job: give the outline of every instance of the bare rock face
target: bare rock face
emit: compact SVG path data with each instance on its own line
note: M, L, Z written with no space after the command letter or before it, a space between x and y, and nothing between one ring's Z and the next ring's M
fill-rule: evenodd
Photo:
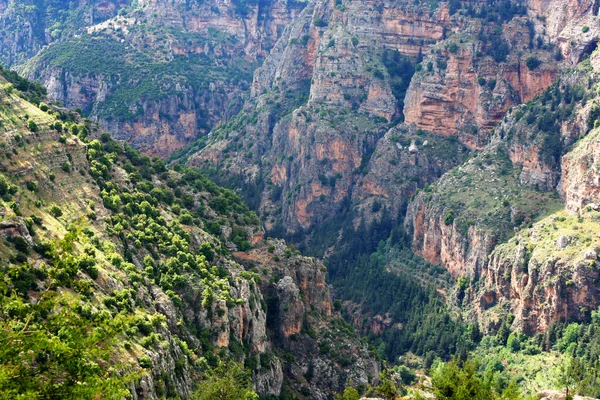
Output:
M483 286L494 293L494 303L484 305L477 310L483 321L489 320L488 314L493 313L494 309L487 310L494 305L507 306L516 316L516 325L530 333L544 331L552 323L562 321L580 321L589 317L589 312L600 304L600 294L596 284L600 275L597 265L598 251L597 238L587 242L583 237L595 232L589 230L581 234L576 224L586 224L597 212L586 212L582 218L578 219L563 212L552 215L538 222L531 228L522 232L508 243L498 246L491 255L489 265L482 276ZM569 234L569 239L565 240L565 233Z
M580 213L584 207L597 212L600 199L600 177L597 162L599 156L598 151L598 124L595 120L598 107L596 101L591 104L587 104L580 109L577 120L569 127L581 136L581 132L591 128L590 132L574 146L573 150L561 158L561 166L562 174L559 189L565 201L565 208L572 213ZM600 53L596 51L590 59L592 74L597 75L600 71Z
M285 355L281 356L284 374L294 390L301 392L309 390L313 399L327 399L333 393L341 392L349 380L362 385L370 383L378 376L379 368L375 359L359 341L351 326L342 319L338 311L333 310L330 291L325 279L326 269L323 263L313 258L298 256L280 240L269 240L247 253L236 253L235 256L248 267L252 266L261 272L261 290L268 299L267 325L275 336L274 342ZM338 354L334 359L331 354Z
M544 16L547 33L566 56L568 60L574 63L580 61L585 54L589 54L596 46L598 34L600 29L594 21L598 15L598 5L594 0L575 1L541 0L529 0L528 5L533 13Z
M456 141L449 140L439 136L422 132L417 133L414 127L406 126L401 126L389 130L378 143L370 158L366 174L358 179L353 191L353 203L366 222L370 223L375 219L388 218L402 214L412 195L417 191L467 157L469 153L466 148ZM388 216L383 216L384 210Z
M535 26L532 34L523 17L503 25L503 37L510 49L508 59L498 61L482 52L489 46L477 38L483 22L459 13L450 16L446 3L428 12L417 6L394 1L361 2L349 1L338 7L327 1L315 1L310 3L286 30L254 77L251 96L238 116L211 133L206 149L186 155L191 164L216 171L214 177L221 182L242 181L250 188L253 203L267 218L268 229L284 224L287 230L311 229L349 204L356 205L368 222L381 216L368 210L376 203L385 205L394 217L414 192L460 161L460 157L442 159L429 156L427 148L405 144L407 157L389 139L395 135L404 141L426 130L479 150L489 142L491 127L500 121L510 107L532 98L552 82L563 66L551 60L552 53L548 47L530 50L530 35L537 35ZM403 77L405 83L411 82L406 93L398 91L397 72L403 67L389 63L389 55L415 64L419 60L420 71ZM527 56L535 57L540 62L534 67L525 67ZM388 122L404 119L407 123L390 130ZM434 137L426 136L433 149L443 147ZM401 176L411 177L412 182L399 182Z
M413 124L422 129L446 136L456 136L470 148L481 149L489 142L491 129L501 121L509 108L532 99L553 83L559 71L558 65L550 58L550 54L542 52L535 55L545 60L542 67L531 71L518 53L518 48L527 51L528 46L524 38L528 36L524 19L515 19L504 27L504 35L513 45L506 62L498 63L489 57L482 57L480 48L472 43L466 35L457 35L434 47L436 53L425 58L424 64L428 67L415 75L407 94L404 111L406 122ZM475 25L470 29L479 29Z
M574 213L579 213L586 207L594 210L598 209L597 203L600 198L600 178L597 161L599 156L598 151L598 132L596 130L591 133L578 144L576 149L565 156L562 160L562 169L564 172L561 181L561 190L565 199L565 203L566 209Z
M426 193L421 193L416 196L415 200L410 203L406 218L405 227L413 239L413 247L427 261L434 264L443 265L455 279L461 276L477 277L487 264L487 257L493 247L490 234L478 229L474 226L470 226L467 232L460 232L456 224L446 222L445 209L433 208L427 205Z

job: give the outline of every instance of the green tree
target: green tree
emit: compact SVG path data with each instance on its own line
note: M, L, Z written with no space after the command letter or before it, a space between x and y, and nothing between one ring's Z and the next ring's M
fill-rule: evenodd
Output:
M250 380L240 364L232 362L222 362L213 370L208 372L206 379L201 382L198 389L193 396L193 400L257 400L258 396L252 388Z
M106 320L100 324L95 324L79 315L77 309L81 306L79 301L66 301L56 292L45 292L36 303L29 303L17 295L3 296L0 302L0 398L25 399L75 398L82 399L102 398L111 399L121 399L129 394L127 383L136 378L131 373L121 374L126 369L110 361L117 343L116 337L123 329L125 322L121 317Z
M520 342L518 333L512 332L509 336L507 342L507 348L513 352L518 352L520 349Z
M340 400L358 400L360 399L360 395L357 389L356 389L352 387L347 387L344 391L342 395L337 397Z
M477 372L478 368L477 363L471 360L467 360L460 366L456 359L451 362L439 365L434 372L432 378L432 383L436 397L441 400L485 400L494 399L494 394L489 381L478 376Z
M390 379L388 370L380 374L380 381L379 385L374 388L377 393L382 396L386 399L391 400L395 399L396 395L399 393L399 389L394 382Z
M32 132L37 132L38 130L38 126L36 122L32 119L28 119L27 123L28 129Z

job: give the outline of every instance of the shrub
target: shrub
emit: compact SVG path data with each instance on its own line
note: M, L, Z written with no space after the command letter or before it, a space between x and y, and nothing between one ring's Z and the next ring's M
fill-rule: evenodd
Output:
M52 204L49 210L50 214L57 218L63 215L62 209L58 206L54 204Z
M32 132L37 132L38 130L39 129L37 124L33 119L29 119L27 122L28 129Z
M450 225L453 223L455 216L455 211L452 209L450 209L446 212L444 220L445 225Z
M327 22L320 18L316 18L314 21L314 26L319 27L323 27L327 26Z
M542 62L538 59L535 57L530 57L526 59L526 64L529 70L533 71L534 70L540 66Z
M517 352L519 351L521 347L520 345L520 341L517 333L513 332L509 335L507 342L507 345L506 345L509 350L513 352Z
M36 182L34 181L28 180L26 183L26 185L27 189L33 192L37 191L38 190L38 186Z
M99 275L99 271L97 266L95 265L93 265L87 268L87 272L91 279L95 280L97 279Z
M582 33L586 33L590 30L589 26L585 25L587 26L583 26L581 29Z
M0 175L0 196L4 196L9 193L10 186L5 176L1 174Z
M184 213L179 216L179 222L182 224L187 225L191 225L193 222L193 218L191 214L187 213Z
M49 109L48 105L46 103L42 102L40 102L39 107L40 110L44 112L47 112Z
M149 357L145 356L141 356L143 357L138 358L139 365L143 368L151 368L152 366L152 361Z

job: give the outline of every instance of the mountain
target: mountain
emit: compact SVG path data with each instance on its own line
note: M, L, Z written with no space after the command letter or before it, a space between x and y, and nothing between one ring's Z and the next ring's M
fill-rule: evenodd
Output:
M77 389L76 380L101 394L109 387L96 378L118 379L113 364L131 373L131 390L138 398L189 397L200 378L227 357L245 365L257 393L279 395L283 389L311 391L313 398L327 398L329 392L342 390L347 380L365 385L378 375L379 365L333 307L322 262L293 253L281 240L264 239L257 217L230 191L219 187L197 171L186 169L169 170L162 161L143 156L123 142L115 142L97 125L66 109L44 103L44 89L3 70L12 83L1 77L1 95L3 152L1 165L2 219L0 223L2 272L1 333L2 391L32 396L88 398L83 389ZM108 351L99 355L84 348L90 345L78 328ZM327 345L337 359L318 352L319 346ZM63 349L54 348L57 339L65 345ZM315 378L304 377L309 367ZM31 91L19 91L16 87L32 87ZM74 328L65 331L61 323ZM29 368L20 367L26 359Z
M40 1L20 2L8 1L0 2L0 11L3 21L0 61L22 72L26 77L40 81L48 88L50 97L72 108L79 108L119 139L123 139L148 154L166 156L237 113L252 79L252 74L285 27L304 6L304 2L250 1L239 0L214 4L202 1L155 1L139 3L128 1Z
M17 395L26 390L76 397L113 386L115 396L209 398L215 385L228 385L238 397L295 399L369 396L455 399L468 388L468 398L515 399L525 396L568 398L570 393L600 397L599 193L596 159L600 111L597 1L538 1L266 0L114 2L0 1L0 60L32 80L2 69L2 126L6 142L0 186L5 212L3 254L3 340L11 341L0 361L8 368L0 383ZM84 363L56 357L56 344L63 344ZM18 368L19 354L29 354L31 368ZM60 331L66 319L78 321L78 330Z
M190 164L216 170L215 179L222 183L242 181L257 187L248 193L262 214L272 216L272 226L281 221L290 230L309 229L345 207L356 209L356 218L369 220L382 214L371 215L370 208L386 208L394 217L405 207L412 194L463 160L468 150L483 149L490 140L492 127L499 123L510 107L530 100L552 83L567 63L554 60L563 56L541 25L528 18L526 4L501 2L490 5L433 5L398 2L349 2L342 4L315 1L309 4L289 28L255 75L251 97L237 117L213 131L206 148L189 155ZM333 201L321 201L322 194Z
M552 322L589 320L591 310L596 309L595 272L576 272L571 259L558 262L566 266L555 271L556 256L551 251L552 266L528 271L529 255L518 238L538 230L531 224L565 206L573 214L594 199L594 189L575 189L590 171L566 174L571 146L593 127L594 70L586 60L595 48L597 33L592 21L597 10L590 4L567 5L501 2L423 4L346 2L342 4L315 1L309 4L281 38L254 78L253 90L240 115L213 131L202 149L186 154L189 164L206 169L217 181L234 186L245 185L245 198L265 216L267 229L299 239L307 231L334 246L336 229L391 219L404 224L412 248L429 262L445 267L454 279L468 277L471 291L461 300L476 307L473 314L485 326L499 326L497 314L515 312L515 324L528 332L545 331ZM517 243L516 256L506 254ZM585 200L571 200L586 192ZM585 243L593 250L595 241ZM577 174L576 183L567 180Z

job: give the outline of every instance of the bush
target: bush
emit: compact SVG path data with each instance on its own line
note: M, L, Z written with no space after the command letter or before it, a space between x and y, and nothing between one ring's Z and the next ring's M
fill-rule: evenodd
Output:
M32 132L37 132L39 128L38 127L37 123L34 120L30 119L27 122L28 129Z
M36 182L30 180L26 182L26 185L27 189L33 192L37 191L38 190L38 186Z
M446 212L444 220L445 225L450 225L453 223L455 216L455 211L452 209L450 209Z
M179 216L179 221L181 224L188 225L192 225L193 221L193 218L191 214L187 213L184 213Z
M468 360L461 365L454 360L449 363L440 365L434 372L432 378L432 384L436 397L441 400L478 399L494 399L489 381L482 379L478 376L478 365L472 361Z
M57 218L63 215L62 209L58 206L54 204L52 204L49 210L50 214Z
M47 112L49 109L48 105L46 103L42 102L40 102L39 107L40 110L44 112Z
M506 346L509 350L513 352L517 352L521 349L520 342L518 335L514 332L509 335Z
M316 18L314 21L314 26L319 27L323 27L327 26L327 22L320 18Z
M526 59L526 64L529 70L533 71L534 70L540 66L542 62L538 59L534 57L530 57Z
M587 26L583 26L581 29L582 33L586 33L590 30L589 26L585 25Z
M99 275L99 271L97 266L93 265L88 268L87 267L87 272L91 279L95 280L97 279Z
M0 175L0 196L4 196L9 193L10 186L5 176L1 174Z
M141 356L143 357L138 358L139 365L143 368L151 368L152 366L152 361L149 357L145 356Z

